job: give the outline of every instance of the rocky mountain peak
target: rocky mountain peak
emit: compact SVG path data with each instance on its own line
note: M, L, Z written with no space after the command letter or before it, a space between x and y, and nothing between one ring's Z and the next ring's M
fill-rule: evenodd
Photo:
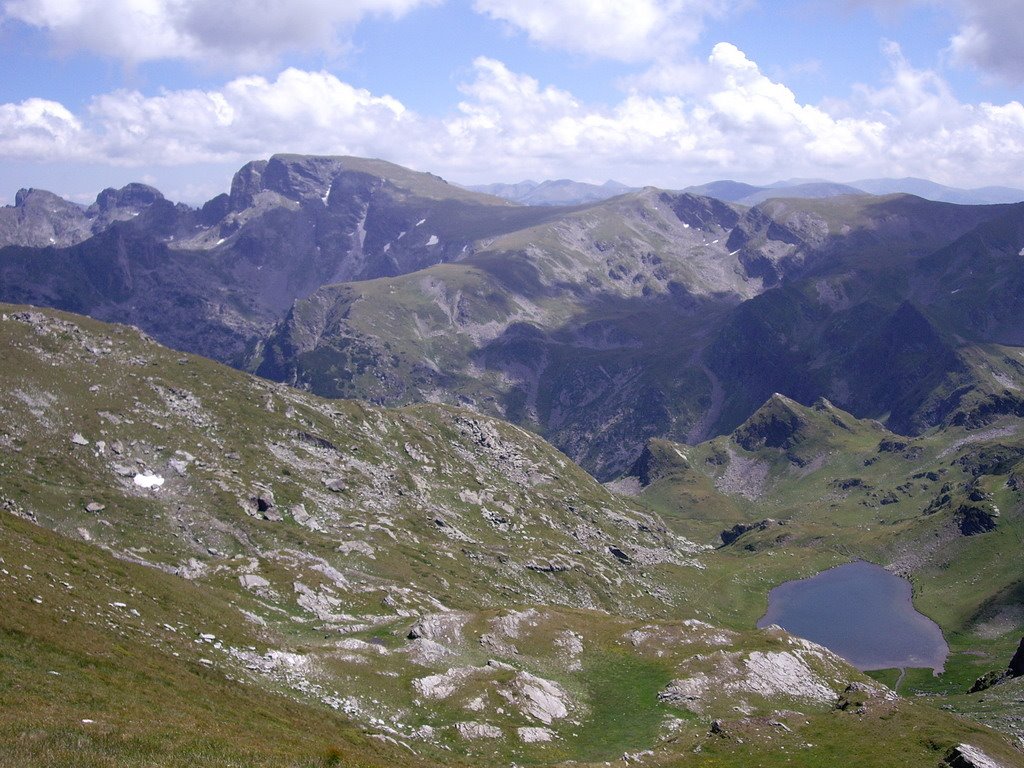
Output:
M0 246L11 245L34 247L61 247L84 239L90 232L89 223L82 207L63 199L50 191L24 187L17 192L14 206L0 207Z
M108 188L99 193L93 206L89 208L88 213L104 213L119 209L125 209L140 210L164 199L164 195L154 187L141 183L129 183L120 189Z
M276 155L269 160L262 174L263 188L300 202L317 199L325 202L335 177L347 169L342 158L314 156Z
M788 448L799 439L799 433L809 424L804 412L805 408L789 398L775 392L769 400L733 433L734 441L747 450L753 451L762 448Z
M232 211L241 211L251 206L254 198L264 188L262 177L268 164L267 160L257 160L245 164L233 177L230 190L230 207Z
M80 210L80 208L66 201L55 194L45 190L33 188L22 188L16 193L15 202L15 208L36 208L48 206L57 206L61 208L72 208Z

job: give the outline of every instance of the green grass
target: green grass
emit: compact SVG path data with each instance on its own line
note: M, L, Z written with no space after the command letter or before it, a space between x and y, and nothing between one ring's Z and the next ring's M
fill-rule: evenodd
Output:
M7 573L21 576L19 581L0 576L6 582L0 593L0 663L4 671L0 685L0 766L69 766L124 768L148 766L283 766L307 768L321 767L330 749L344 755L344 765L369 767L393 764L390 750L368 739L360 729L325 708L311 706L229 678L197 662L192 642L196 631L187 632L183 619L226 638L246 632L240 616L205 590L153 570L116 561L109 556L5 515L0 516L0 558ZM103 618L117 600L141 607L143 615L131 622ZM171 634L161 626L172 622L183 628Z
M659 730L667 715L680 716L678 712L658 702L657 695L672 679L671 669L667 666L625 653L603 655L589 659L583 671L589 708L585 721L567 745L577 760L588 761L613 760L628 751L641 751L657 741Z
M315 659L325 691L357 698L371 715L438 727L437 744L415 744L429 760L504 765L582 759L602 762L657 745L666 717L684 717L680 732L660 752L668 763L688 760L713 717L733 719L740 698L724 695L705 719L685 715L659 703L657 696L694 655L714 649L675 640L661 654L632 648L625 635L644 623L696 618L739 630L736 649L779 649L762 634L747 632L765 608L768 590L778 581L806 576L863 552L880 553L892 529L909 537L910 502L896 510L861 506L868 493L844 499L833 520L813 507L830 480L877 453L877 441L856 431L843 461L793 482L785 461L771 456L772 486L763 501L735 500L715 489L716 470L697 471L721 442L687 450L691 460L672 466L663 489L685 482L705 496L703 527L715 526L720 510L747 520L772 513L790 524L749 538L750 544L695 556L702 566L620 564L606 547L666 547L660 522L634 502L616 497L534 435L460 410L427 404L390 411L346 401L327 402L152 346L128 331L77 319L91 344L111 341L115 351L96 358L87 347L10 320L0 325L11 365L0 372L0 384L19 395L1 403L0 501L35 513L43 529L0 512L0 566L20 577L0 585L0 701L0 739L23 765L61 764L76 748L83 765L185 764L295 766L396 764L408 759L404 750L388 747L283 681L255 676L195 639L209 631L231 648L284 649ZM507 735L496 742L464 742L454 734L454 723L481 717L466 708L470 694L493 691L481 680L441 702L418 703L413 680L463 665L480 667L492 656L563 685L574 698L572 717L552 725L559 738L549 745L519 745L514 728L538 724L513 708L491 714ZM437 610L436 600L470 614L451 655L423 666L409 661L405 636L417 615ZM296 582L339 600L332 610L357 616L359 639L381 638L391 654L350 656L338 644L347 631L298 604ZM124 460L164 471L169 483L159 493L139 494L112 472L110 454L96 455L95 440L125 443ZM518 652L493 650L479 641L500 609L536 605L542 617L513 640ZM709 744L702 759L742 766L744 756L776 761L776 741L754 741L750 746ZM172 569L195 559L210 570L193 581L119 559L81 540L80 527L115 552ZM241 503L258 488L272 490L284 519L274 522L250 516ZM567 628L583 636L582 670L571 670L554 641ZM170 409L155 387L193 394L202 404L197 413ZM884 455L875 469L893 486L910 471L902 458ZM1013 538L988 537L971 557L994 560L1007 554ZM319 533L298 525L287 507L301 501L324 525ZM171 473L165 463L180 448L198 456L184 478ZM962 571L946 567L957 611L968 609ZM547 574L524 567L527 562L546 558L572 560L572 569ZM271 592L256 594L241 587L237 576L250 570L269 580ZM516 527L511 535L489 524L482 510L501 511ZM830 741L853 750L861 731L843 725ZM838 442L829 436L809 435L796 450L815 452ZM675 530L686 532L685 504L676 506L670 521ZM1010 497L999 496L1010 533L1017 519ZM440 516L467 536L452 541L434 521ZM907 714L908 728L930 722L929 709ZM344 477L346 489L329 493L322 482L329 476ZM78 430L89 436L92 447L73 446L68 437ZM1012 570L992 565L992 584L1006 582ZM1015 599L1013 589L997 592L991 610ZM921 581L919 597L929 600L940 582ZM355 588L335 587L330 568L339 570ZM108 505L99 516L83 510L91 498ZM496 686L508 685L513 673L487 673ZM467 431L468 418L487 427L486 436ZM373 553L338 549L357 539ZM942 719L952 735L974 732ZM997 638L988 648L994 659L1005 640ZM825 722L818 708L810 707L811 723Z

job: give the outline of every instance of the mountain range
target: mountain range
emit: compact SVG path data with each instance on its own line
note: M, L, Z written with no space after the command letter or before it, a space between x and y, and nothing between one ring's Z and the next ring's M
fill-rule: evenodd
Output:
M946 186L924 179L907 177L902 179L881 178L860 180L843 184L820 179L790 179L759 186L734 181L722 180L686 187L683 191L753 206L773 197L825 197L850 194L910 194L933 201L972 205L1024 202L1024 190L997 186L967 189ZM531 180L510 184L473 185L466 188L526 205L572 205L599 201L637 189L611 180L597 185L562 179L539 182Z
M805 765L980 765L1021 764L1020 680L1005 670L1024 630L1020 548L1024 527L1024 203L959 204L800 179L769 189L722 181L685 191L531 183L537 205L514 204L499 187L477 192L376 159L279 155L241 167L227 192L194 209L139 183L103 192L86 208L40 190L24 190L0 214L0 290L3 350L0 503L3 507L4 655L17 660L14 706L0 708L0 739L17 746L11 765L72 758L75 743L96 765L116 751L121 765L188 764L197 757L229 764L393 764L412 752L423 764L648 761L660 764L781 765L798 749ZM755 625L772 587L854 558L870 559L914 581L916 606L940 623L952 650L942 677L918 669L861 674L824 649ZM125 716L159 690L173 703L168 728ZM232 723L216 734L200 711L210 694ZM250 745L239 734L269 723ZM54 699L57 680L75 695Z
M582 206L518 206L379 161L280 156L241 168L227 193L196 209L170 203L154 190L137 185L104 192L90 209L58 204L46 193L25 190L8 213L7 246L0 253L0 299L56 307L141 327L162 342L325 395L393 405L423 401L462 403L537 431L602 480L626 471L653 436L691 442L729 432L777 390L807 404L823 396L860 417L883 418L895 431L912 434L955 421L982 423L996 414L1020 409L1017 368L995 344L1021 344L1018 283L1024 278L1022 205L959 206L903 195L771 199L751 207L688 193L644 189Z

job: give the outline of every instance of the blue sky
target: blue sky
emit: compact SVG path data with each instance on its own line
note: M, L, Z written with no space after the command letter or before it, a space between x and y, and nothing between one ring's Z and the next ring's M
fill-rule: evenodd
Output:
M235 0L0 0L0 201L10 203L18 187L39 186L85 202L102 188L144 179L175 199L196 203L224 190L241 163L280 151L378 156L465 183L568 177L597 182L609 179L674 188L724 177L758 183L793 177L822 177L842 181L881 176L920 176L959 186L1024 185L1024 2L1013 0L519 0Z

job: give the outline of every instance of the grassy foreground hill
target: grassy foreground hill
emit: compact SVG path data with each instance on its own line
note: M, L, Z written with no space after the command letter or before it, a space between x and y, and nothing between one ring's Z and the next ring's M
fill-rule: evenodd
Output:
M622 758L651 765L797 765L935 766L958 744L967 743L1009 766L1021 755L1006 738L964 718L894 694L823 649L773 630L751 630L748 618L759 597L728 605L742 573L727 556L692 543L634 500L610 493L546 443L518 428L451 407L428 405L392 410L314 397L158 346L137 331L50 311L4 306L0 312L1 505L0 765L476 765L601 763Z

